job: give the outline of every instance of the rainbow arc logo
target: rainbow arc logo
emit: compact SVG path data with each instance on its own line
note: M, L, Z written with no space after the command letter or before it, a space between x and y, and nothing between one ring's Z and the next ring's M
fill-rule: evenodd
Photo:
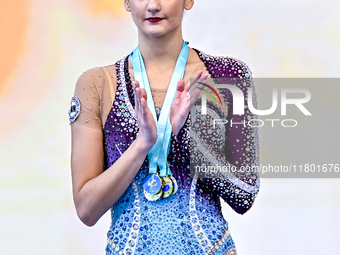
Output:
M215 89L211 86L205 83L197 82L198 83L204 85L210 89L217 97L218 98L221 105L222 107L222 101L216 90L217 89ZM199 89L205 92L211 97L217 107L217 103L212 93L207 90L203 88L198 87L198 89Z

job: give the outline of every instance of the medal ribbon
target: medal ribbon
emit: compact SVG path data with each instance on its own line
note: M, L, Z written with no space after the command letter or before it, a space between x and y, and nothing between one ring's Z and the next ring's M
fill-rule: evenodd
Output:
M171 173L167 160L167 154L168 156L172 127L170 121L170 113L172 104L177 88L178 81L183 78L183 77L189 53L188 42L183 41L181 51L177 59L176 63L166 95L158 121L157 120L155 108L144 62L138 46L136 48L130 55L130 59L133 67L134 77L139 83L141 88L145 88L147 95L147 104L153 116L157 126L157 141L150 150L148 154L149 164L149 174L157 174L157 163L160 169L160 177L164 177Z

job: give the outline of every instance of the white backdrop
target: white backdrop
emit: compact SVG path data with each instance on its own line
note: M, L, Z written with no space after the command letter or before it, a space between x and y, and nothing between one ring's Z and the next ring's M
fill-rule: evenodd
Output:
M1 53L0 66L4 79L0 85L1 132L0 137L0 254L71 254L104 254L110 218L108 213L93 227L89 228L82 224L76 215L72 199L70 165L70 130L67 112L76 81L82 72L92 67L112 64L131 52L137 44L137 33L129 15L123 9L123 0L48 0L0 0ZM340 54L340 2L333 0L318 1L312 0L288 0L283 2L263 0L255 1L244 0L236 1L213 0L209 1L197 0L193 9L186 14L183 25L184 39L190 42L190 46L210 54L236 57L247 63L256 77L310 77L319 78L340 76L339 58ZM224 203L223 211L240 255L320 254L339 255L340 246L337 239L340 234L340 179L262 179L260 192L252 209L244 215L238 215ZM274 144L260 129L260 161L281 163L288 157L293 144L277 136ZM332 102L327 105L334 118L339 118L339 108ZM339 158L333 158L333 162L323 163L339 163ZM318 143L310 143L318 151ZM332 133L338 142L338 133ZM329 149L340 151L336 146ZM262 93L259 88L259 100Z

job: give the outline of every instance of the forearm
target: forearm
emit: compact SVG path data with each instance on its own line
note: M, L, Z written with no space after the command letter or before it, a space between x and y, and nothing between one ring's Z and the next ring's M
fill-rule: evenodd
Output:
M76 209L79 217L86 225L91 226L95 224L99 219L110 207L116 203L126 190L133 180L143 163L151 147L149 145L145 145L138 137L131 145L111 167L96 177L86 182L76 195L75 198Z

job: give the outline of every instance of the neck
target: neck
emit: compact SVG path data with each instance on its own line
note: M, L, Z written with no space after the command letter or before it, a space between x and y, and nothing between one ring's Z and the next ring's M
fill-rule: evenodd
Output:
M177 60L179 54L181 50L183 41L181 29L181 26L179 26L179 29L175 29L172 33L159 37L153 37L144 35L140 33L138 34L140 52L141 52L146 67L149 66L156 66L166 68L170 68L174 66Z

